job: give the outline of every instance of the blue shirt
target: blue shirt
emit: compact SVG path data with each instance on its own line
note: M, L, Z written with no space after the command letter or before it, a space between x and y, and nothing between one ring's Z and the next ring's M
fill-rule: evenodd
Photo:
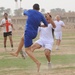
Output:
M36 32L37 34L38 28L40 26L40 22L41 22L45 23L43 24L47 26L48 24L46 20L42 14L36 10L33 10L31 9L27 11L24 11L24 15L27 15L28 17L26 23L25 31Z

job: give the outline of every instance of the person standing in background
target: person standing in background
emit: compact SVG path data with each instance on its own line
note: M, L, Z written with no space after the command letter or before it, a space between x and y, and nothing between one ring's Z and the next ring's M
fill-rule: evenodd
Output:
M56 27L54 30L54 33L56 41L56 50L59 50L59 46L61 42L62 38L62 27L66 27L65 26L64 22L60 20L60 16L58 15L56 15L54 23L55 23Z
M3 29L3 33L4 41L4 45L5 51L7 46L6 47L7 37L8 35L10 42L12 50L13 50L13 46L12 33L12 27L14 29L12 22L10 18L8 18L8 14L6 13L4 13L4 17L1 22L0 27L4 28Z

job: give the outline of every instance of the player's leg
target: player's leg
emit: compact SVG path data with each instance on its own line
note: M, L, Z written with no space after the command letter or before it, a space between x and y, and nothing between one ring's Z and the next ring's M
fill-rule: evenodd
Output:
M52 61L51 60L51 50L47 49L45 49L45 55L47 59L48 62Z
M35 42L31 47L33 48L31 49L32 53L35 49L38 49L42 47L43 45L43 43L41 39L40 39L36 41Z
M7 33L3 33L4 41L4 47L6 51L6 45L7 37Z
M13 51L13 43L12 36L12 32L9 32L8 34L11 46L11 47Z
M60 45L62 38L62 32L59 32L59 41L58 45Z
M48 62L48 68L49 68L53 67L51 65L51 53L53 45L53 42L48 41L45 45L45 55Z
M56 50L60 49L59 48L59 32L54 32L55 37L56 41Z
M21 51L24 44L24 35L23 35L19 44L17 51L15 53L11 53L11 55L16 56L18 56L19 52Z
M32 50L32 47L31 47L33 43L32 44L32 39L33 38L29 37L29 34L25 34L24 38L24 42L25 50L29 57L36 63L38 71L37 69L38 73L39 72L40 66L41 64L36 58L31 50Z
M36 64L38 69L37 72L39 72L41 63L37 60L33 54L32 50L31 52L31 47L27 47L29 48L25 48L25 50L28 55Z
M6 45L7 37L4 37L4 47L6 51Z
M31 47L31 51L34 52L34 50L38 49L42 47L40 44L36 43L34 43Z
M57 39L56 45L58 45L59 47L61 40L59 39Z
M56 40L56 41L57 48L55 49L59 50L59 47L61 42L62 36L62 32L58 32L58 36Z

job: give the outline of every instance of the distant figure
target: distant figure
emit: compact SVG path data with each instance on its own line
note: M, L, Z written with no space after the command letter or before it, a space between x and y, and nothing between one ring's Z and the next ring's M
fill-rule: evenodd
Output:
M54 23L55 23L56 27L54 30L54 33L56 41L56 50L59 50L59 46L61 42L62 38L62 27L66 27L65 26L64 22L60 20L60 16L58 15L56 15Z
M4 47L6 51L6 46L7 36L9 36L9 38L12 50L13 50L13 46L12 33L12 27L14 30L12 22L10 18L8 18L8 14L6 13L4 13L4 19L2 19L0 26L1 27L3 28L3 32L4 42Z

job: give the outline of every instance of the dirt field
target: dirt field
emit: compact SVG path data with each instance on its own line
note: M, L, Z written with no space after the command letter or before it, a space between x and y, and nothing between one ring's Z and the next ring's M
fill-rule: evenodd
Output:
M35 68L33 71L32 68L30 69L25 70L20 68L7 68L9 69L5 68L1 69L0 72L1 72L0 75L71 75L75 75L75 63L71 64L71 62L69 65L65 64L64 65L62 64L57 64L53 65L53 68L49 70L47 69L47 65L41 65L41 68L40 73L37 73ZM75 55L75 29L73 28L72 30L69 26L69 28L65 27L67 28L63 29L63 36L62 41L60 46L60 50L55 50L55 41L54 44L52 52L52 55ZM17 50L18 45L21 37L23 33L23 30L16 30L14 31L13 32L14 47L14 51ZM0 53L6 52L5 51L3 47L3 40L2 33L0 30ZM7 50L8 54L11 50L9 40L6 42L8 42L7 45L8 46ZM36 53L36 56L42 56L41 52L40 54ZM3 74L2 71L7 71ZM0 60L2 57L3 56L0 56ZM12 71L13 69L13 73Z

